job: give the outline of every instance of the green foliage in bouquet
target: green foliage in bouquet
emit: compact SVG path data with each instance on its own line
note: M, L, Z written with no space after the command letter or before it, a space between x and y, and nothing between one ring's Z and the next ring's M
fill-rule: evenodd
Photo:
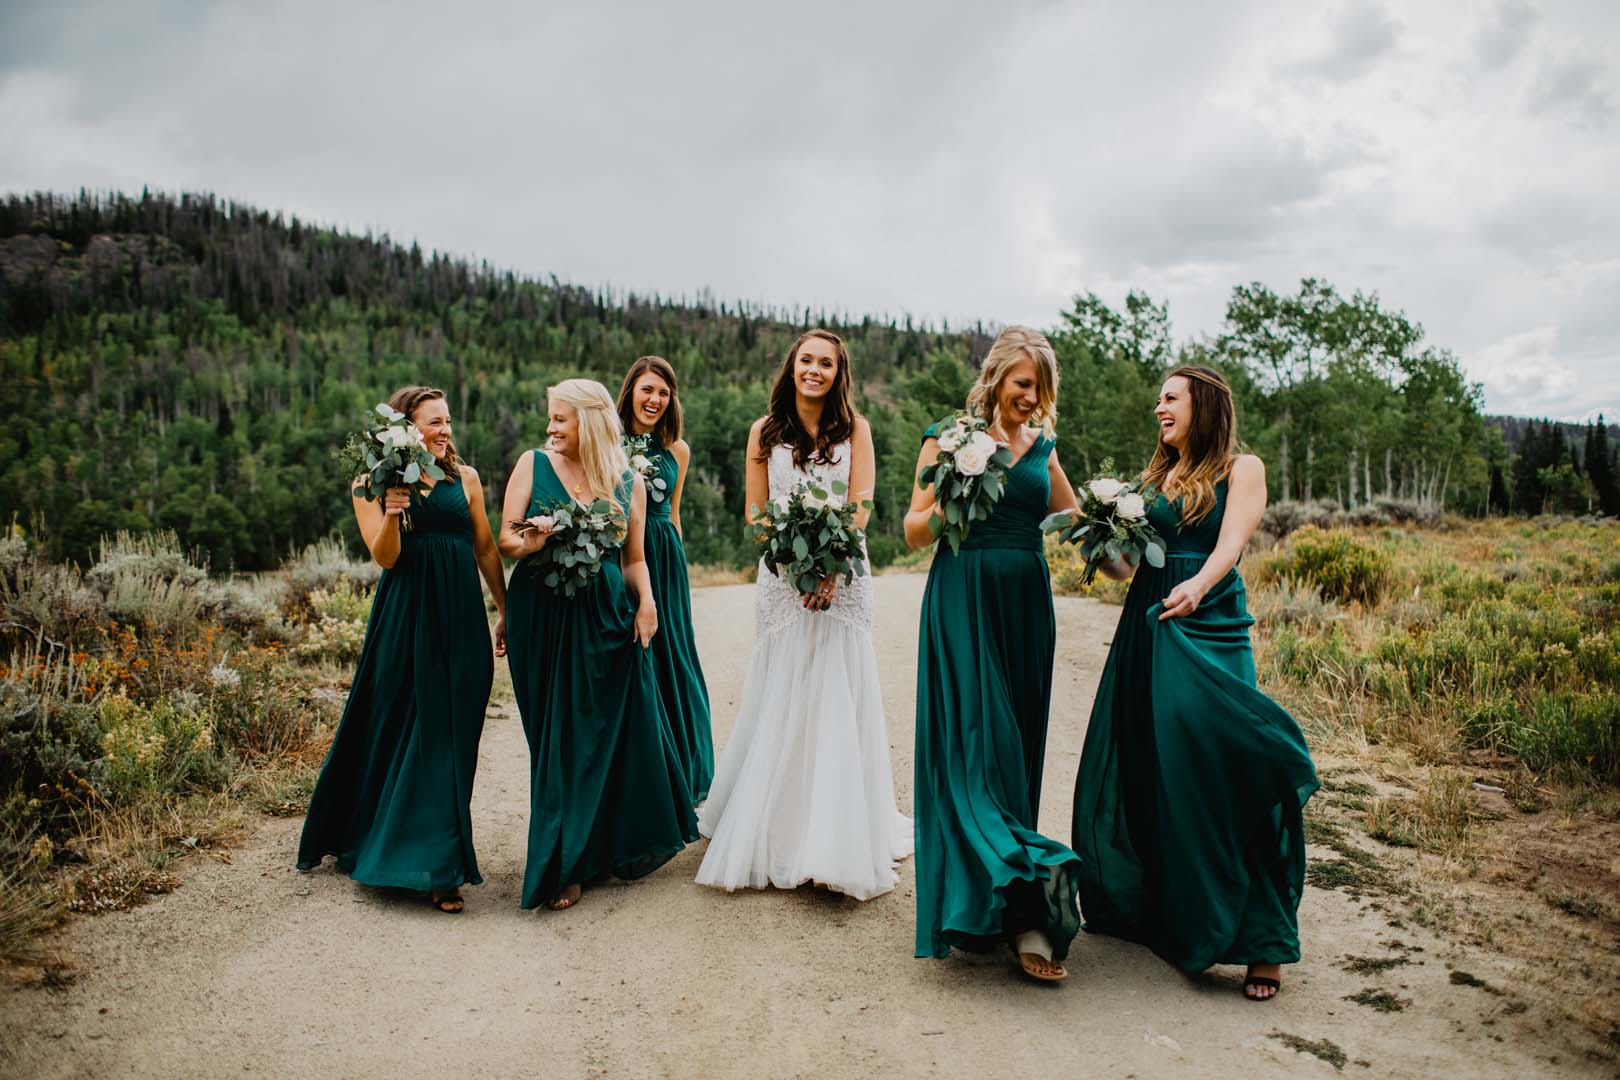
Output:
M550 532L544 546L531 557L541 569L543 586L570 598L589 587L600 572L605 560L615 555L625 538L627 525L624 513L607 499L598 499L587 507L571 502L558 502L543 507L540 513L527 519L509 523L509 527L520 533L535 528L549 528Z
M409 488L420 497L430 491L428 481L436 482L444 479L445 473L425 444L420 432L409 419L385 403L379 403L374 409L382 421L370 423L361 433L351 433L343 446L335 454L340 472L351 482L354 495L380 502L390 488ZM402 527L409 529L408 511L402 518Z
M669 497L668 483L663 477L658 465L653 456L651 435L631 435L622 437L622 445L629 460L631 469L643 478L648 498L654 502L661 502Z
M1055 533L1061 542L1077 544L1086 565L1081 585L1091 585L1102 560L1123 560L1136 567L1144 559L1155 568L1164 566L1166 553L1164 541L1148 521L1146 508L1160 495L1156 488L1137 481L1123 481L1110 475L1115 466L1111 458L1103 461L1097 475L1077 490L1078 511L1062 511L1048 516L1042 523L1043 532Z
M755 539L768 569L806 595L814 591L824 577L840 574L846 583L865 573L865 532L855 524L855 514L861 507L870 507L870 501L832 503L832 497L847 495L848 485L839 481L822 482L819 478L798 485L790 492L770 501L763 509L756 506L749 508L756 518Z
M929 517L929 527L936 540L943 536L956 553L974 523L988 518L995 504L1005 492L1007 469L1015 462L1011 450L999 444L989 435L987 421L960 410L934 427L940 454L934 463L918 472L918 484L923 487L933 486L940 514Z

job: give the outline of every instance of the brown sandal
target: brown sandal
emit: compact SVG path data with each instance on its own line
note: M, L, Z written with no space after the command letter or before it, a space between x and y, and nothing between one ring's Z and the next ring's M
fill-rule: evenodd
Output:
M568 887L555 899L548 903L548 907L552 910L557 911L565 910L576 905L582 897L582 889L580 885L576 884ZM569 896L570 889L574 895Z
M433 896L432 902L439 911L448 914L457 914L463 912L465 905L464 898L457 892Z

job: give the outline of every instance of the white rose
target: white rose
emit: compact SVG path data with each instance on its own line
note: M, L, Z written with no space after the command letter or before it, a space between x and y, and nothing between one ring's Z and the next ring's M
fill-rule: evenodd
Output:
M1088 487L1093 495L1103 503L1114 503L1124 489L1124 484L1116 479L1108 478L1102 478L1089 481Z
M968 444L975 447L987 458L995 453L999 448L994 438L984 431L977 431L972 434Z
M650 468L651 464L650 460L643 455L637 454L630 461L631 468L638 472L645 472Z
M425 445L424 437L420 429L413 425L409 425L405 430L408 444L416 446L420 446Z
M954 458L955 471L966 476L978 476L984 473L989 461L989 456L976 441L971 441L956 451Z
M953 452L961 446L963 439L963 431L957 427L952 427L945 430L938 435L937 439L940 450L944 452Z
M1143 498L1139 493L1128 492L1118 496L1114 503L1115 509L1121 517L1132 520L1141 519L1145 513L1145 503Z

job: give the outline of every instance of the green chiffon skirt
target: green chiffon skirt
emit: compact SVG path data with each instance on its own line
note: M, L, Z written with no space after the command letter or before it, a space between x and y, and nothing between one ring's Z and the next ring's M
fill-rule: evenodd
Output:
M648 513L645 526L645 558L658 611L659 628L650 645L651 660L660 695L694 803L701 803L708 795L715 768L710 702L694 639L688 566L680 537L668 515Z
M1072 841L1084 864L1080 891L1086 929L1139 941L1182 970L1195 973L1216 964L1293 963L1300 957L1297 917L1305 870L1302 807L1319 783L1301 730L1288 713L1257 689L1243 581L1235 570L1210 590L1193 615L1159 622L1162 597L1201 570L1206 554L1171 554L1162 571L1143 567L1129 591L1093 707L1076 786Z
M1064 958L1080 924L1075 898L1080 863L1073 851L1037 831L1055 641L1055 624L1046 562L1040 551L1011 548L964 549L954 554L941 545L932 565L922 606L918 663L915 781L917 907L916 956L944 958L954 946L980 951L1027 929L1044 930L1058 959Z
M336 856L338 868L363 884L429 891L482 883L473 849L470 806L479 742L493 675L493 657L482 593L470 543L460 537L428 534L408 536L396 565L381 575L344 714L310 801L296 862L300 869L311 869L328 853Z
M529 909L554 900L569 886L610 874L627 880L644 876L662 865L698 836L686 775L661 704L650 656L634 639L634 612L617 562L605 561L596 582L573 598L563 598L540 583L543 571L532 558L519 563L511 576L507 607L508 659L530 753L531 812L521 904Z

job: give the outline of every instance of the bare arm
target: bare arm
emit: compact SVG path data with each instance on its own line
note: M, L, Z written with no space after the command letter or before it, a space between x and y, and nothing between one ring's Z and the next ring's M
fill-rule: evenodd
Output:
M936 535L930 528L929 521L939 514L934 486L924 487L915 481L915 477L938 460L939 446L937 440L931 437L923 442L914 473L914 486L910 505L903 521L904 538L909 548L916 549L928 546L934 542Z
M691 453L689 445L683 440L679 440L670 447L678 466L678 471L674 490L666 496L670 502L670 517L679 537L683 538L680 516L680 502L688 472Z
M514 466L504 490L502 508L502 525L495 537L499 553L516 561L543 548L547 536L534 529L519 532L511 528L508 523L523 520L530 504L533 487L533 453L525 451Z
M769 481L766 462L759 460L760 450L760 433L764 423L764 417L754 423L750 429L746 452L745 467L745 523L752 524L759 518L755 510L763 510L768 500Z
M621 561L621 572L627 585L637 598L638 604L635 620L635 634L643 649L649 645L657 629L657 610L652 591L649 572L645 562L644 533L647 494L644 480L638 476L634 478L628 518L626 540Z
M1221 530L1216 547L1196 575L1175 587L1164 599L1162 619L1184 616L1196 611L1206 593L1237 564L1250 537L1260 522L1267 504L1264 463L1254 455L1242 455L1234 461L1228 481L1228 493Z
M400 516L409 505L409 490L404 488L391 488L381 503L362 497L353 497L353 506L360 533L375 562L385 569L392 568L397 561L401 548Z
M498 616L495 634L495 655L505 656L505 580L499 553L488 522L484 502L484 494L478 473L470 466L462 465L460 469L473 530L475 558L495 604Z
M1048 469L1050 485L1049 503L1047 510L1048 514L1064 511L1074 511L1078 509L1078 502L1076 494L1060 462L1055 447L1048 458Z
M851 450L851 463L848 500L872 500L875 489L875 455L871 427L865 418L856 418ZM861 507L854 515L855 524L863 530L867 527L871 514L871 508Z

